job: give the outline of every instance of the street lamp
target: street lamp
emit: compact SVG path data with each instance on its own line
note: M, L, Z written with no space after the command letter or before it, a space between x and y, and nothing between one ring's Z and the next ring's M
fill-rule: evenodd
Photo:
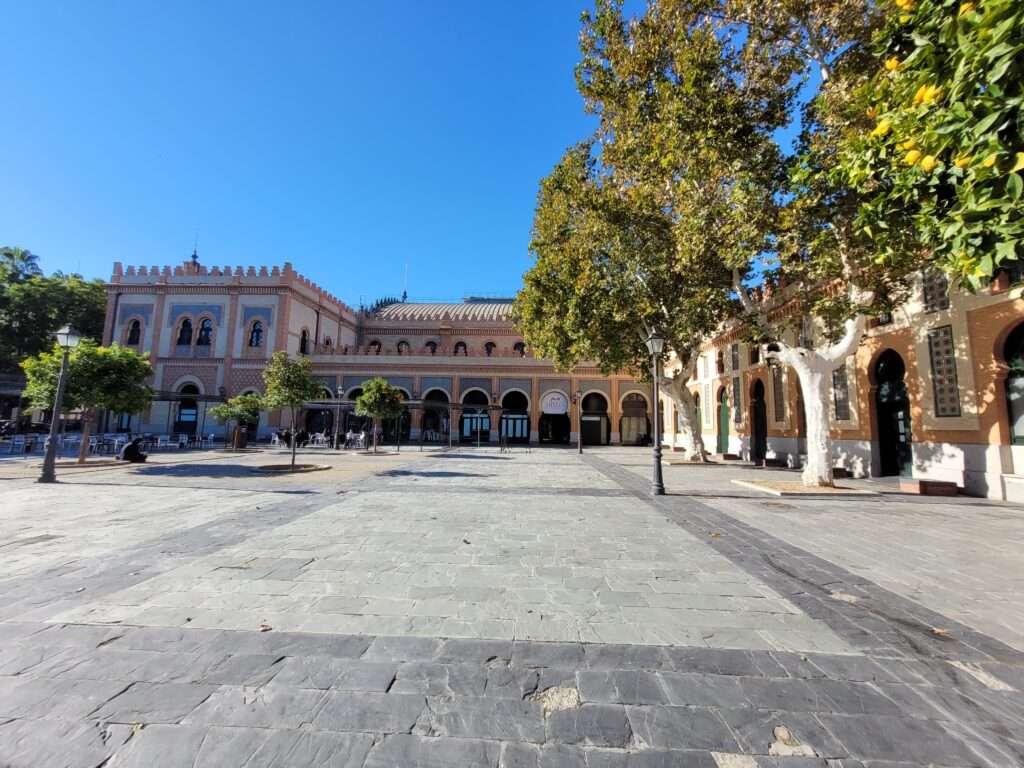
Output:
M63 350L62 360L58 378L49 434L42 470L38 483L56 483L55 466L59 422L65 388L70 350L78 346L82 336L69 324L64 326L54 334L58 344Z
M653 381L653 421L654 429L653 454L654 468L652 490L652 495L664 495L665 491L662 476L662 457L659 408L660 374L661 358L664 348L664 339L657 331L652 329L649 333L645 343L652 357Z
M577 404L578 420L578 425L577 454L583 454L582 443L582 392L578 388L575 393L575 399Z
M343 388L338 387L336 391L336 404L334 424L333 435L333 441L335 450L339 450L339 435L341 408L341 403L344 393Z

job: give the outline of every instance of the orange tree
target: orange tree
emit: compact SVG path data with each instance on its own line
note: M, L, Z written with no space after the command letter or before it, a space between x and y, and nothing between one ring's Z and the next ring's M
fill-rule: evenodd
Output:
M1024 258L1024 121L1024 4L1018 0L896 0L875 38L876 73L859 92L866 123L849 132L842 147L837 173L865 196L858 210L858 224L876 245L876 263L883 267L912 257L912 251L923 251L934 264L973 288L1008 264Z

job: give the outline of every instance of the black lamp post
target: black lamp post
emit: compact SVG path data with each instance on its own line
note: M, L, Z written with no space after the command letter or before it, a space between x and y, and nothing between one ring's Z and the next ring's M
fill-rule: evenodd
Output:
M582 392L578 388L575 393L575 399L577 404L578 418L578 428L577 451L578 455L583 453L582 442Z
M339 387L336 391L336 397L337 401L335 411L335 415L333 433L333 446L335 450L339 450L339 436L341 409L341 403L344 393L343 388Z
M80 334L69 324L61 328L54 334L59 345L63 350L62 360L58 378L48 440L41 474L37 482L50 483L56 482L55 465L60 416L66 383L68 362L70 351L78 345L81 339Z
M652 495L664 495L665 491L662 476L662 456L659 406L660 374L661 358L664 348L664 338L655 330L651 330L645 343L652 357L653 381L653 423L654 429L653 452L654 469L652 487Z

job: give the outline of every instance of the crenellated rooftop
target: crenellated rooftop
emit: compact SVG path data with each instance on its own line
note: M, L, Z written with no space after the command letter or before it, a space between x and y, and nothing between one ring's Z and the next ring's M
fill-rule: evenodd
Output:
M126 267L120 262L114 263L110 284L135 285L153 284L178 285L220 285L241 284L265 286L276 285L305 289L322 302L335 304L339 311L355 316L355 311L344 302L309 279L295 271L290 262L285 262L283 266L247 266L207 266L194 259L172 267L168 265L161 266L131 265Z

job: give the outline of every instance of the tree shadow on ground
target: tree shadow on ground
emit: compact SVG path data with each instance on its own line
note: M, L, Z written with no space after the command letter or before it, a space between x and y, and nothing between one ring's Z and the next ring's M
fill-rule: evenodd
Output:
M256 474L253 467L230 464L200 464L142 464L136 465L133 474L142 476L179 477L185 478L194 477L237 478L253 478Z
M407 477L452 478L463 477L470 478L477 478L492 477L495 475L465 472L449 471L423 471L399 469L397 470L390 470L380 473L381 476L390 477Z
M447 453L439 455L439 458L452 459L465 459L488 460L511 460L511 456L503 455L473 454L472 453Z

